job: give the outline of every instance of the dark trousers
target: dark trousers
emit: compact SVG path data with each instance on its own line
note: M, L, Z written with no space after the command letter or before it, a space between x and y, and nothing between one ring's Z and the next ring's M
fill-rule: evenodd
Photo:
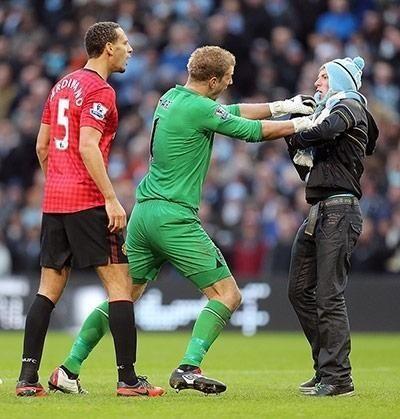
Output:
M306 337L311 346L315 372L321 377L321 383L338 384L346 384L351 381L351 368L349 359L350 347L350 331L344 294L347 283L350 264L350 257L361 231L362 221L359 205L355 198L350 198L351 203L336 203L333 198L320 203L316 225L313 235L305 234L308 218L304 221L298 231L293 244L289 276L289 298L298 317Z

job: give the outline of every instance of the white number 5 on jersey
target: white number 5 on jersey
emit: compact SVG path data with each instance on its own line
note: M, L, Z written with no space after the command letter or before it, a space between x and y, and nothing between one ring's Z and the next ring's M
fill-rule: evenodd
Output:
M64 138L60 139L55 138L55 145L57 149L62 150L66 150L68 147L69 129L68 118L66 112L69 108L69 99L61 98L58 103L57 124L64 127L65 133Z

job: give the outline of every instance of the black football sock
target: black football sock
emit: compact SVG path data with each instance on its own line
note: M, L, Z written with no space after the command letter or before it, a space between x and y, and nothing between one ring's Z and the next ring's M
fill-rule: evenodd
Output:
M133 365L136 359L136 343L137 339L136 334L136 330L134 318L132 315L133 311L133 302L124 300L126 301L113 301L109 303L109 320L110 330L113 336L115 349L118 374L118 381L121 381L129 385L134 385L138 383L138 381Z
M23 350L22 364L19 381L26 381L30 383L36 383L38 380L38 372L40 364L46 335L52 311L55 306L53 302L45 296L37 294L28 312L26 319L24 339Z
M199 368L199 367L191 365L186 364L182 364L177 367L185 372L188 372L193 371Z

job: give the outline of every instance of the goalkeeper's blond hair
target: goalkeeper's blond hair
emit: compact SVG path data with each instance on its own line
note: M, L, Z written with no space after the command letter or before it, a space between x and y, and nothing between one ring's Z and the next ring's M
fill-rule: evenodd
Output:
M187 67L190 79L194 81L207 81L216 76L220 81L231 66L235 66L236 62L235 56L227 50L217 46L205 46L196 49L191 55L188 62Z

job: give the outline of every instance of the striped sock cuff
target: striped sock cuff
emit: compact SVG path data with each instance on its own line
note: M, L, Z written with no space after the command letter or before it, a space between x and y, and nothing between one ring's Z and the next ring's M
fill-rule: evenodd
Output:
M105 301L95 308L95 310L96 310L103 314L108 320L109 316L109 302L107 301Z
M204 308L203 310L209 312L213 314L222 321L224 325L228 322L232 314L232 313L227 306L226 306L221 302L217 300L210 300Z

